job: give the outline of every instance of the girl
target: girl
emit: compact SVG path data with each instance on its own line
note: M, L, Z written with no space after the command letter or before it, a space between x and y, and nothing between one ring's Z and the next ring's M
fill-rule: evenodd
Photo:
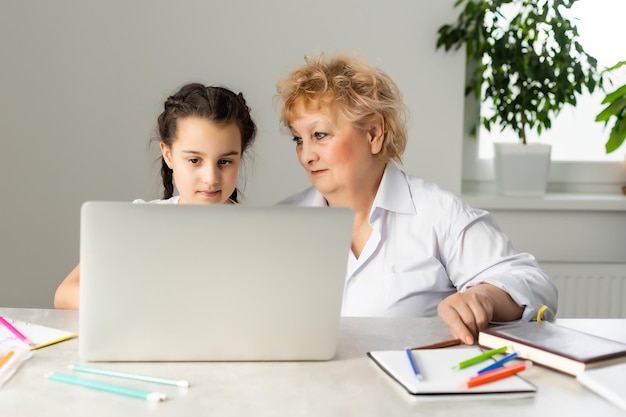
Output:
M163 199L150 201L149 203L166 204L236 204L238 200L237 183L242 156L253 142L256 134L256 126L250 115L250 111L242 94L236 94L226 88L192 83L184 86L165 101L164 110L158 118L158 129L161 154L161 174L164 190ZM79 265L77 265L57 288L54 301L55 308L75 309L79 307ZM174 197L174 185L179 192ZM142 199L134 203L146 203Z

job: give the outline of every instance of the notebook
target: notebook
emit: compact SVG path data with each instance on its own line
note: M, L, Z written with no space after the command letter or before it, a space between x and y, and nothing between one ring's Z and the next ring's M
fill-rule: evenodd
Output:
M31 344L30 350L35 350L73 338L77 335L74 332L58 329L5 317L9 324L26 337ZM0 325L0 355L3 355L11 350L20 346L24 343L4 326Z
M79 321L79 355L85 361L229 361L330 360L335 354L353 219L352 211L346 208L277 206L263 207L224 205L165 205L112 202L86 202L81 209L80 248L81 277Z
M414 374L405 350L371 351L367 355L393 380L405 389L414 400L439 401L447 401L457 399L468 400L507 399L531 397L536 394L536 387L520 376L515 375L486 384L470 388L463 387L464 383L486 365L493 363L493 359L459 370L453 369L454 365L464 360L481 354L482 350L475 346L465 346L456 348L414 350L412 353L419 366L423 379L418 379Z
M510 352L517 352L521 358L525 358L545 367L573 376L581 375L585 370L619 363L626 363L626 344L572 329L547 321L539 322L518 322L502 325L495 325L479 331L478 344L486 348L495 348L508 345Z

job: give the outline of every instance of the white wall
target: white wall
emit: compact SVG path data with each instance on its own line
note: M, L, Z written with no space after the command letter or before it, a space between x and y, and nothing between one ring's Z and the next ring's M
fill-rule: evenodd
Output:
M559 290L559 304L557 313L560 318L569 317L622 318L626 317L626 210L594 210L576 209L542 210L500 209L487 207L507 234L517 250L530 252L535 255L541 265L554 280Z
M51 2L3 2L0 18L0 135L2 145L0 235L1 243L0 305L7 307L51 307L55 288L78 261L79 208L85 200L125 200L158 198L159 184L156 146L148 147L163 100L183 83L194 81L224 85L245 93L260 129L252 158L247 164L246 204L270 204L309 185L296 160L291 140L279 130L277 111L272 103L277 79L302 62L305 54L344 52L357 54L387 71L400 84L411 111L409 144L405 157L406 171L430 179L457 193L461 190L461 152L464 56L435 51L437 27L454 19L453 1L393 0L383 3L373 0L320 0L313 2L291 0L225 1L114 0L110 1L58 0ZM164 252L168 250L164 235Z

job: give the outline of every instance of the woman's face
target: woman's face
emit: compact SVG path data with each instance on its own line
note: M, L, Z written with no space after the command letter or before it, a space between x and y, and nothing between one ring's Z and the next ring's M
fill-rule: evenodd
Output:
M294 117L289 126L294 138L297 153L300 163L307 173L311 184L328 199L334 196L342 197L352 195L364 187L370 190L373 181L377 181L376 176L372 174L381 163L375 156L381 151L382 139L376 133L355 128L342 111L328 112L324 108L316 109L309 108L300 103L294 107Z
M178 120L175 140L170 147L161 142L161 151L166 162L173 171L173 177L180 196L179 203L184 204L217 204L229 202L229 197L236 188L242 153L242 141L240 131L236 124L220 125L203 118L190 116Z

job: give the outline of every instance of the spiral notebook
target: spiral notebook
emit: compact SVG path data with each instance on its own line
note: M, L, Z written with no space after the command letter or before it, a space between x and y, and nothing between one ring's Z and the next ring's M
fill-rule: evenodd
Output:
M517 374L494 382L470 388L461 387L464 383L480 369L493 362L494 358L460 370L453 369L455 364L484 352L480 348L472 346L440 349L422 349L412 351L424 379L419 380L414 373L405 351L401 350L375 351L368 352L368 355L380 369L416 399L422 400L479 399L505 399L531 397L536 394L536 387Z

